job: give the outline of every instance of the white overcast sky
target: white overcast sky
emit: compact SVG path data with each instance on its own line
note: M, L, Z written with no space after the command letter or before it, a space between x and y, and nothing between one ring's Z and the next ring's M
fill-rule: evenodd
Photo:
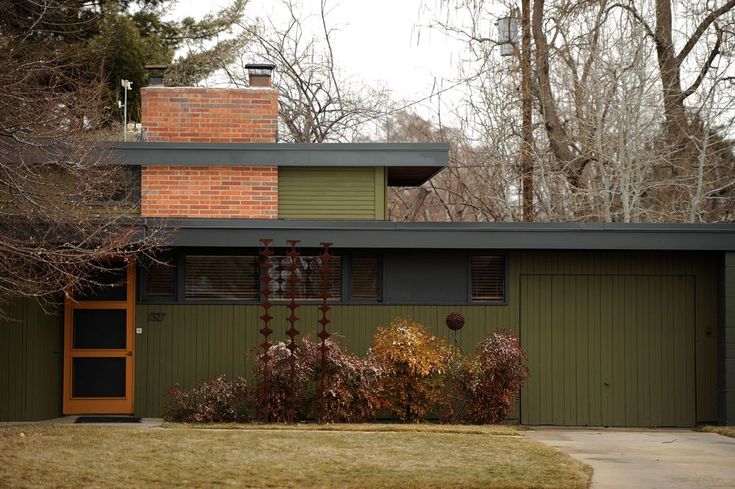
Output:
M328 4L331 8L328 18L330 25L338 29L334 37L334 47L336 62L346 76L372 86L382 86L390 89L396 99L411 102L425 97L438 90L450 86L457 77L456 63L461 56L465 45L461 42L446 36L438 30L427 27L433 15L428 9L439 2L422 0L331 0ZM180 0L169 16L174 17L194 16L200 17L208 12L229 4L227 0ZM249 0L246 10L248 17L278 16L280 2L273 0ZM317 20L320 0L302 0L303 14ZM421 113L431 112L432 108L438 102L435 98L420 104L417 111ZM443 105L461 96L454 91L443 94Z

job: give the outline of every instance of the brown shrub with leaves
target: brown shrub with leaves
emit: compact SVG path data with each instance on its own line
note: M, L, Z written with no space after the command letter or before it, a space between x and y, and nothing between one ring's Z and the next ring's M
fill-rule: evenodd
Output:
M224 375L216 378L202 381L195 387L190 389L183 389L178 384L168 390L166 397L166 409L164 415L166 421L193 423L228 422L244 422L252 420L253 410L250 394L246 380L241 376L229 381Z
M294 422L308 415L310 391L309 384L314 376L314 367L310 359L305 357L302 345L298 346L294 352L293 372L290 358L291 353L285 342L278 342L271 347L268 352L270 357L266 374L266 364L259 359L255 364L255 374L258 381L256 395L259 415L261 420L271 422Z
M257 390L257 395L261 417L276 422L291 422L312 417L322 422L362 422L372 420L381 407L380 388L381 369L369 358L360 358L342 351L337 343L330 338L326 342L325 398L321 399L321 358L320 341L305 336L295 351L293 370L293 379L289 351L285 343L277 343L270 349L269 374L267 385L261 380ZM264 364L259 361L255 367L259 380L264 378Z
M373 420L382 406L382 387L383 371L372 357L361 358L343 351L330 338L326 343L329 349L327 355L324 398L321 400L321 353L317 342L304 338L302 345L307 357L311 357L314 368L314 403L312 407L314 416L318 421L328 423L344 422L348 423L363 422Z
M394 319L388 328L380 327L374 338L374 345L369 355L384 372L382 379L384 406L392 410L398 419L404 422L419 422L426 419L427 415L443 401L443 391L449 372L460 354L456 348L446 343L445 339L433 336L420 323L407 319Z
M473 423L484 424L492 424L504 422L508 418L513 404L519 394L521 386L528 376L528 370L525 362L526 356L520 345L518 338L509 332L497 332L482 341L474 352L463 359L458 376L458 388L464 401L464 410L466 415Z

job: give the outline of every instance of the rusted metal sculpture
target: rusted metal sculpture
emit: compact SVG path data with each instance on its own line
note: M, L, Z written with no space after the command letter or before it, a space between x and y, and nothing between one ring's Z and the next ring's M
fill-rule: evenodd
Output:
M295 352L297 348L296 339L300 331L296 328L296 324L299 319L295 313L298 306L296 302L298 279L297 273L298 269L298 259L300 254L296 249L296 245L301 241L297 240L287 240L291 248L288 254L290 259L288 269L290 273L288 278L289 290L289 295L290 301L288 306L290 310L290 315L287 319L290 324L290 329L286 332L290 339L288 347L291 353L289 358L291 366L291 374L292 380L295 375Z
M291 421L295 421L296 415L295 388L294 383L296 375L296 352L297 348L296 339L299 333L296 325L298 318L295 313L298 306L296 302L298 279L298 258L301 254L295 249L300 240L286 240L291 248L287 254L289 258L289 262L287 270L289 271L288 283L289 295L289 305L290 315L286 318L290 324L290 328L285 332L290 339L287 347L290 352L289 360L290 368L290 376L289 380L290 386L289 402L290 406L289 411L289 415Z
M460 312L450 312L447 316L445 322L448 328L453 331L453 336L455 345L461 350L462 350L461 346L457 338L457 332L464 326L465 322L464 315Z
M318 335L321 340L321 344L319 348L321 352L321 368L320 391L320 407L322 419L326 419L326 404L325 400L326 388L327 360L328 347L326 343L327 339L331 336L327 330L327 326L330 322L328 315L330 308L328 301L330 297L329 291L331 286L330 273L331 275L331 256L329 253L329 247L333 244L328 242L322 242L323 253L320 255L321 261L321 270L322 274L321 281L321 295L322 303L319 309L321 312L321 317L318 322L320 323L322 328Z
M259 239L263 246L259 253L262 258L261 269L261 277L262 287L261 291L263 314L260 318L263 323L263 327L258 331L263 337L263 342L260 346L261 351L259 358L262 363L262 375L260 379L260 388L262 399L268 399L270 387L270 367L269 363L271 358L269 351L272 345L269 338L272 331L269 326L270 322L273 318L270 314L270 310L271 304L270 299L271 291L270 287L271 277L270 270L272 266L270 259L274 252L268 247L273 239ZM261 406L263 410L263 419L267 422L269 418L269 411L267 406L267 402L263 402Z

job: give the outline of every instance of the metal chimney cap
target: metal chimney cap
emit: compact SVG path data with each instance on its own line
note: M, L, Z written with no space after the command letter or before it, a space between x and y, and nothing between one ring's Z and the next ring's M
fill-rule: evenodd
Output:
M269 63L251 63L244 65L248 72L249 84L252 87L267 87L271 86L272 73L276 65Z
M256 70L271 71L275 69L275 64L269 63L250 63L245 65L246 70Z
M165 73L168 68L168 65L162 64L145 64L144 67L148 75L148 86L164 86L164 81Z

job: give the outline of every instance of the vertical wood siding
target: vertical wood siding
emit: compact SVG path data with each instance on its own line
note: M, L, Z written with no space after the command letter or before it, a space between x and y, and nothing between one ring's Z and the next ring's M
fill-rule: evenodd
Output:
M694 278L689 276L593 275L525 275L521 277L522 327L522 343L528 355L531 375L522 396L522 423L535 425L670 426L688 427L695 425L695 349Z
M348 219L381 220L385 219L385 179L383 167L279 167L278 183L278 217L282 219Z
M722 273L721 277L723 289L722 296L723 329L719 335L721 349L719 353L720 361L720 375L719 390L720 394L719 417L721 423L727 425L735 425L735 253L726 253L722 265Z
M482 338L499 329L508 329L519 335L528 352L531 378L524 392L520 415L529 424L548 422L563 424L692 425L692 412L696 412L696 422L717 421L717 259L716 255L669 253L548 253L508 253L508 303L504 305L338 305L330 312L330 331L339 333L342 344L349 350L362 355L369 347L377 326L388 324L394 317L407 316L424 323L434 334L453 339L443 322L447 312L462 311L467 323L457 336L465 353L472 350ZM160 416L165 391L176 382L186 387L217 375L249 375L258 338L260 308L256 305L138 305L137 324L144 332L136 337L136 413L146 416ZM305 334L318 332L317 305L303 305L298 309L299 329ZM274 307L273 339L285 339L287 308ZM148 320L151 312L165 312L162 322ZM607 381L612 388L591 388L583 386L598 386ZM543 389L553 388L555 392L545 396ZM554 349L542 354L541 345ZM538 381L543 374L549 376L548 381ZM679 298L672 302L670 293Z
M48 315L32 300L17 300L4 307L9 319L0 319L0 421L28 421L45 419L61 416L61 377L63 345L63 324L61 315Z

